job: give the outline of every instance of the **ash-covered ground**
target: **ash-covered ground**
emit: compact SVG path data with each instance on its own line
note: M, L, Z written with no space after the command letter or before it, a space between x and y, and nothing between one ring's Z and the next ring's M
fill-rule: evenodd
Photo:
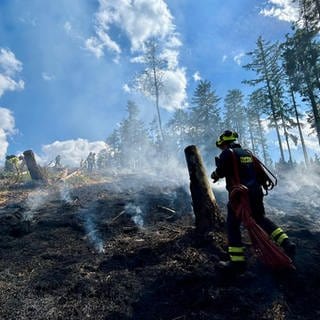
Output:
M252 255L250 242L244 234L248 258L248 269L244 274L233 277L225 277L217 269L218 260L227 260L225 230L221 228L204 239L195 234L191 202L187 184L182 186L168 180L159 181L153 177L126 174L98 179L79 186L72 186L62 183L44 188L23 185L0 193L0 319L134 319L138 320L167 319L175 320L196 319L314 319L320 318L320 277L319 188L300 185L295 187L282 183L265 199L268 216L281 225L297 245L296 271L276 273L267 269ZM224 211L227 194L219 187L214 187L220 208Z

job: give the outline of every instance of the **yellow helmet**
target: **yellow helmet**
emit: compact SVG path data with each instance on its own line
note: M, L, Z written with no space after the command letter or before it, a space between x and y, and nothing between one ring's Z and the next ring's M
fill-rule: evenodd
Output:
M225 142L233 142L237 140L238 136L239 135L235 132L229 131L231 130L225 130L222 135L221 134L219 138L216 142L216 146L219 147Z

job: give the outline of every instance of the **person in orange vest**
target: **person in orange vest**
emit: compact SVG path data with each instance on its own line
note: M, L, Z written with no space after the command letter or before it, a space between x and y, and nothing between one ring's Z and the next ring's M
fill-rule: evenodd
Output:
M219 138L215 145L223 152L216 159L216 170L212 172L211 177L214 183L221 178L226 178L226 188L230 194L233 185L235 180L234 165L234 154L237 161L239 170L240 183L248 188L250 205L253 217L257 224L265 230L270 236L274 242L283 248L285 252L289 257L293 257L295 253L295 244L289 240L287 234L273 222L265 216L265 210L263 202L263 189L267 190L272 181L266 181L267 176L263 170L260 172L255 164L254 155L248 150L243 149L237 141L238 134L227 129ZM229 201L227 207L227 228L229 261L220 263L220 266L229 270L242 272L246 270L245 249L242 243L240 227L241 222L233 210Z

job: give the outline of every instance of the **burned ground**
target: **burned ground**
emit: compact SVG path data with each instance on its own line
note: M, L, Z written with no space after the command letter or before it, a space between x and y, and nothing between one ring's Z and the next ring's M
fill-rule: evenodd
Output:
M272 198L266 202L269 216L284 227L297 244L296 271L277 273L272 272L259 263L250 251L250 242L246 240L249 267L244 274L233 277L225 277L217 268L218 261L227 259L225 233L223 228L212 233L205 238L199 237L194 230L190 196L185 189L170 183L160 188L154 180L146 184L140 176L128 175L111 178L103 182L88 184L68 190L55 187L42 190L25 186L1 193L0 226L0 319L176 319L317 319L320 315L320 236L318 225L318 207L289 198ZM221 208L224 208L224 195L217 194ZM284 208L284 202L291 207L289 213Z

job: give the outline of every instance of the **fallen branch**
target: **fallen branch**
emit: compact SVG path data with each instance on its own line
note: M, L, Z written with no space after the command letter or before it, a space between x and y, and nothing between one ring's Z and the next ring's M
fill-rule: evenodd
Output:
M185 320L186 319L186 315L182 315L184 316L179 316L175 318L171 319L174 320Z
M157 208L162 210L166 212L169 212L175 214L176 212L176 211L170 208L164 206L158 205L157 204Z
M112 224L114 222L119 218L125 213L125 210L122 211L115 217L111 220Z
M82 170L78 169L77 170L65 176L60 178L61 180L65 181L70 178L76 175L81 173L81 171Z

